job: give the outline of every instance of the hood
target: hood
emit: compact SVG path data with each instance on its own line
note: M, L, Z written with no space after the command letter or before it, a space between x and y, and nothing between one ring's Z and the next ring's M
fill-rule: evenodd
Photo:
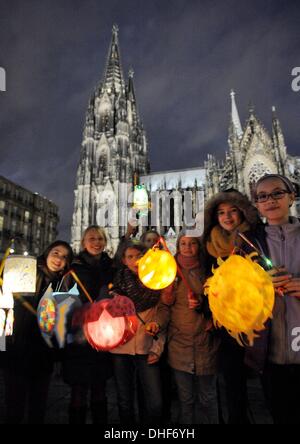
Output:
M258 211L254 205L250 201L248 197L237 191L231 191L229 192L221 192L217 194L206 203L204 214L204 225L205 227L203 236L203 240L204 244L209 240L212 229L218 224L217 215L217 209L219 205L225 203L229 203L236 207L240 210L243 215L246 222L250 225L251 229L255 228L261 221Z

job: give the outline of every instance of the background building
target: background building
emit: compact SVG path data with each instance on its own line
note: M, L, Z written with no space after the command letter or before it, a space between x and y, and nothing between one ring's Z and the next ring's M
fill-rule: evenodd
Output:
M260 177L267 173L280 173L290 178L299 192L300 179L300 157L292 157L288 153L280 123L274 107L272 109L272 130L270 134L257 117L252 106L249 111L249 117L242 128L235 99L235 93L231 91L231 118L229 123L228 150L223 161L217 160L211 153L203 166L184 170L168 171L150 173L146 136L138 112L133 83L133 71L130 72L128 81L125 85L121 64L118 37L118 28L114 26L113 33L103 80L92 95L87 111L84 129L80 163L78 169L71 239L74 250L79 251L82 232L91 224L101 224L97 216L110 200L115 199L116 211L112 218L114 223L108 226L109 248L112 253L116 250L119 240L125 229L124 223L120 224L120 215L127 215L130 205L121 204L120 184L126 184L127 190L132 191L134 187L134 174L138 174L140 183L145 185L151 199L151 211L144 225L155 228L170 239L170 245L174 245L176 236L183 226L190 226L185 217L186 209L195 218L203 209L203 203L219 191L234 188L246 194L250 197L253 185ZM292 210L294 214L300 215L300 203L299 198ZM168 218L163 217L166 204L170 209Z
M146 136L138 112L134 88L133 71L129 71L129 76L126 82L122 71L118 37L118 28L114 25L106 67L102 81L96 89L91 98L86 115L81 152L80 163L78 167L71 237L74 250L79 251L82 232L91 224L97 224L97 216L107 204L111 194L116 197L116 208L119 208L120 192L120 184L128 184L128 191L131 191L135 174L142 175L149 173L149 165ZM120 215L118 211L113 216L113 226L108 230L110 247L114 252L125 229L120 222ZM128 211L124 206L123 213Z
M59 220L58 213L58 207L52 202L36 193L33 193L0 176L0 253L5 252L10 240L14 238L20 239L20 243L25 247L30 254L37 255L43 252L48 245L56 239L57 235L57 225Z

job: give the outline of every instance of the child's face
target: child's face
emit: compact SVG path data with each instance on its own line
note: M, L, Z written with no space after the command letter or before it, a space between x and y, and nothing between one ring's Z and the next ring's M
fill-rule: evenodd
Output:
M189 257L193 257L198 256L199 252L199 244L196 238L187 237L183 237L180 239L179 246L179 252L182 256Z
M229 232L231 232L235 231L242 222L242 218L241 213L238 208L228 203L224 203L219 205L217 212L219 225L225 230Z
M284 183L279 179L275 178L271 178L265 180L257 186L256 195L258 201L255 203L262 217L267 218L268 223L273 224L277 224L287 220L289 216L289 210L294 201L294 194L289 193ZM266 199L266 201L260 201Z
M47 268L52 272L57 272L55 273L62 271L66 267L69 253L67 249L63 246L61 245L52 249L49 253L46 260Z
M123 260L123 264L129 268L133 273L138 274L138 261L143 256L142 252L134 248L127 248L124 255Z
M145 238L144 244L145 248L150 249L159 241L159 236L155 233L148 233Z
M90 230L89 230L84 239L83 244L84 249L91 255L94 256L99 256L103 251L106 245L106 243L105 239L101 233L97 230L96 229L92 229Z

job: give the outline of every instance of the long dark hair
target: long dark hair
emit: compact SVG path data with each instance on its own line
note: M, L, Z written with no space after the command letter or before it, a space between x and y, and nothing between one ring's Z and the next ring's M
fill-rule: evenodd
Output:
M59 240L57 240L49 245L46 249L41 256L38 257L38 264L44 267L47 267L47 259L51 251L55 248L59 246L61 246L65 248L68 252L66 264L65 268L62 272L62 274L69 270L73 261L73 257L74 257L73 251L71 247L67 242Z

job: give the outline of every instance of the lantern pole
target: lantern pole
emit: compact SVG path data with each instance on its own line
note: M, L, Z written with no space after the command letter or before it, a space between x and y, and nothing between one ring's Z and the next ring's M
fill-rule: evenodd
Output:
M81 281L77 275L73 270L70 270L64 277L64 278L70 275L74 278L75 282L79 285L85 296L86 296L90 303L93 303L93 301L90 295Z
M5 263L5 262L7 258L11 252L12 246L14 242L14 239L11 239L10 244L5 253L0 266L0 286L3 286L3 282L2 275L4 269Z

